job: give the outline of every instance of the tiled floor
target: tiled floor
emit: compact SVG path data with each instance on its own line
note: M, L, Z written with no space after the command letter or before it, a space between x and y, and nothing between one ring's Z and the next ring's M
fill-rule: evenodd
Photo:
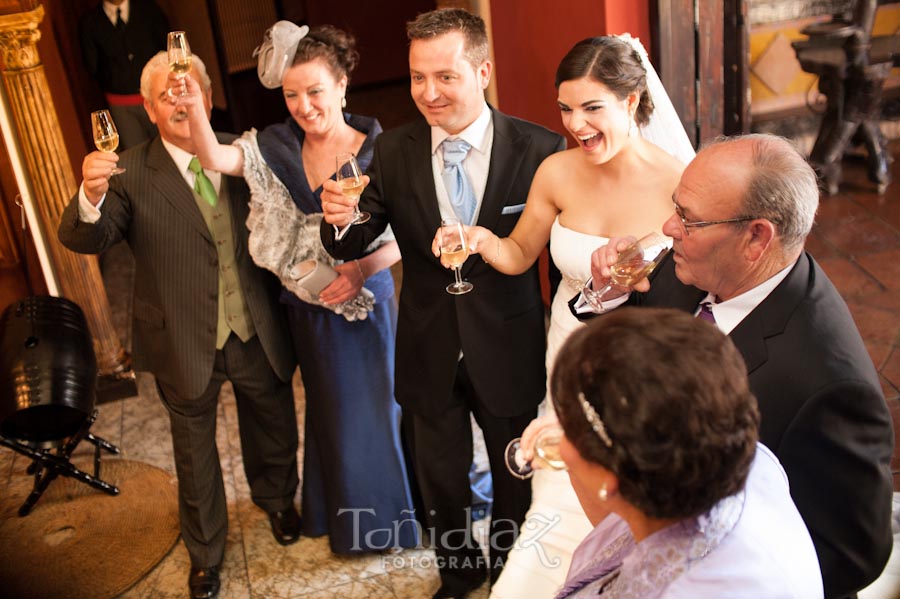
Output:
M237 426L236 406L230 385L226 384L222 392L218 415L218 445L228 501L229 532L223 566L221 599L285 599L298 597L316 599L339 597L349 599L418 599L431 596L440 582L433 564L433 552L427 549L407 550L395 555L372 554L359 557L344 557L331 554L326 538L303 538L293 546L281 547L272 538L267 516L249 500L249 490L243 473ZM149 375L138 375L139 396L99 405L100 416L91 429L94 434L118 446L123 458L146 463L174 472L168 418ZM142 580L121 595L121 599L158 599L181 598L187 596L187 574L191 562L180 539L166 557ZM5 448L0 450L0 490L14 477L21 476L29 460ZM299 431L303 429L303 393L296 375L295 382ZM90 455L90 444L82 443L72 460ZM487 585L472 595L473 599L487 599ZM39 517L40 500L30 516ZM484 527L480 524L475 532L483 535Z
M408 550L396 556L371 555L351 558L332 556L325 539L304 539L289 547L282 547L273 541L265 515L249 501L249 492L242 472L233 395L226 384L220 405L218 442L229 504L230 528L222 578L221 599L272 598L428 598L438 585L437 571L429 565L434 553L427 549ZM900 207L900 160L893 164L894 183L882 197L874 194L874 186L865 180L865 165L847 160L844 181L839 194L822 200L816 227L807 245L847 300L882 379L882 385L896 423L900 424ZM124 457L174 471L167 417L148 376L138 377L139 396L100 405L100 416L92 431L120 447ZM185 596L189 559L180 541L159 565L121 597L125 599L162 599ZM28 460L8 450L0 448L0 490L13 475L24 470ZM303 396L296 378L298 425L303 431ZM473 599L487 599L487 586L472 595ZM895 452L895 470L900 470L900 452ZM895 155L900 154L900 142L891 146ZM895 488L900 490L900 477L895 477Z

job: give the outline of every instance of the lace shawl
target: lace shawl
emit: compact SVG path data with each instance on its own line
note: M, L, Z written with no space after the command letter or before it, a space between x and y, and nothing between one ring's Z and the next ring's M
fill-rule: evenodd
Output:
M248 249L255 263L277 275L283 286L305 302L329 309L351 321L365 319L373 308L375 302L373 293L364 287L355 298L337 305L325 305L311 295L298 283L296 265L303 261L311 259L333 266L340 263L329 255L321 243L320 234L321 212L306 214L297 208L286 187L274 174L262 158L257 141L257 132L253 128L233 143L242 150L244 161L244 176L251 192L250 211L246 223L249 230Z
M581 563L577 572L571 572L557 599L567 598L600 597L607 599L653 599L663 595L670 584L716 548L738 523L743 510L746 494L742 491L720 501L708 512L700 517L684 520L657 532L636 544L624 521L613 515L617 522L602 521L575 552L592 551L598 541L603 543L589 559ZM610 541L602 542L611 535Z

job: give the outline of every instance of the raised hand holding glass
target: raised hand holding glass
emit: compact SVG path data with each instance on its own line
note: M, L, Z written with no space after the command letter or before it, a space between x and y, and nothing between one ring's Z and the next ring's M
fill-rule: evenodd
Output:
M114 153L117 148L119 143L119 136L114 122L108 110L104 109L91 113L92 133L95 145L100 152ZM124 173L126 169L118 167L116 167L111 171L111 175Z
M169 68L181 81L192 70L192 53L184 31L173 31L168 33L167 49ZM186 95L186 89L183 89L180 95Z

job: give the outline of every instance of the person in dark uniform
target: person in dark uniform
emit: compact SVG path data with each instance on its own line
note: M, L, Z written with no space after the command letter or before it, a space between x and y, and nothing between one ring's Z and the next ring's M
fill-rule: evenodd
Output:
M119 152L156 136L157 131L143 107L143 99L140 93L140 78L143 67L158 51L165 50L169 24L165 15L153 0L104 0L85 15L80 23L80 35L83 59L87 71L98 83L104 93L119 134Z

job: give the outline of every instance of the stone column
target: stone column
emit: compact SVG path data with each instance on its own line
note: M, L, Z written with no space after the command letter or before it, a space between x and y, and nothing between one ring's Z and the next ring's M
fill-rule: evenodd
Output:
M76 191L77 186L67 154L55 107L36 45L41 36L38 26L44 15L43 7L39 5L34 10L0 16L0 73L7 96L21 154L34 195L35 209L41 222L30 224L42 227L64 296L76 302L85 312L93 337L100 375L115 375L130 372L130 359L123 347L112 324L108 299L96 257L76 254L63 247L58 241L56 232L62 211Z

